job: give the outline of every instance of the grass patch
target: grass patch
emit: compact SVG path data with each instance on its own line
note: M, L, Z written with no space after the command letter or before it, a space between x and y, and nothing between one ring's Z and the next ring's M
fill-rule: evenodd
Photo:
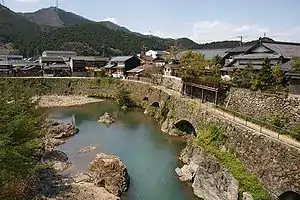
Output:
M270 198L269 192L265 189L259 181L254 175L247 171L244 165L233 153L229 152L222 152L219 147L225 144L227 139L223 132L222 128L213 123L212 123L205 126L201 129L198 132L197 140L197 144L205 148L210 154L214 155L225 168L229 170L234 177L239 181L239 193L241 194L244 192L250 192L255 200L269 200Z

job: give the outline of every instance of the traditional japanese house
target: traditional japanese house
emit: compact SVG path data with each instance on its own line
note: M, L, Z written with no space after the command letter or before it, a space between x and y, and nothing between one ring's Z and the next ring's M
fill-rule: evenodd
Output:
M71 57L70 64L71 69L72 71L72 75L75 76L86 76L88 71L96 71L105 67L110 59L105 57L91 56L77 56L75 57Z
M224 58L226 59L224 67L221 70L223 75L227 75L233 72L238 69L243 69L246 67L251 66L255 70L259 71L261 68L265 58L269 59L272 66L280 65L283 72L289 71L289 67L284 64L288 62L294 57L300 57L300 43L281 42L272 40L268 38L261 38L258 42L250 47L249 46L245 47L235 48L236 49L242 49L245 51L239 50L240 54L233 55L231 50ZM238 52L235 49L234 52Z
M127 71L128 71L137 67L140 66L141 60L138 58L134 56L119 56L117 57L113 57L109 62L104 68L108 70L111 75L112 76L118 78L125 78L127 75Z

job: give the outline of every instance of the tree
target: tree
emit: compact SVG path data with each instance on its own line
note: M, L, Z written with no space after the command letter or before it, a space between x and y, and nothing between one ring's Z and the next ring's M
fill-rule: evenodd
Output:
M180 59L180 72L181 76L196 77L197 77L201 76L201 72L205 69L205 67L209 66L209 62L205 59L204 55L200 53L196 53L191 51L188 51L182 55Z
M259 89L265 89L273 85L275 81L272 73L272 69L270 61L268 58L265 58L264 63L263 62L262 67L258 76L259 77L257 77L261 84Z
M39 157L38 150L41 144L41 139L43 135L43 132L41 128L45 118L44 112L37 105L38 102L33 102L31 93L23 87L15 85L6 86L4 82L4 87L1 83L0 98L0 178L0 199L13 199L22 198L28 187L27 182L39 166Z
M241 70L240 69L234 72L233 77L233 82L236 86L244 88L249 88L255 83L256 75L252 66L250 65Z
M220 65L220 66L224 65L224 62L221 56L217 55L213 57L212 60L212 64L215 65Z
M128 107L133 106L133 102L130 96L130 92L127 90L123 88L120 90L119 90L116 96L117 101L120 106L126 106Z
M178 56L178 55L180 52L179 48L176 46L170 46L167 51L170 53L166 55L166 58L167 62L174 60L176 60Z
M295 72L300 72L300 58L298 57L294 57L292 60L292 70Z
M276 86L279 87L277 86L281 86L283 85L284 75L282 69L281 71L281 67L279 64L275 66L272 71L272 74L274 78Z

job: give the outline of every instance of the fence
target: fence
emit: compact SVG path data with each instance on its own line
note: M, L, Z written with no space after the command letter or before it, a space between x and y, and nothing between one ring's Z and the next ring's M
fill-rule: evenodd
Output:
M300 148L300 134L294 132L290 130L285 129L281 127L275 126L272 124L268 122L237 112L219 105L217 105L210 103L203 103L205 104L201 104L203 109L213 114L217 117L222 117L222 119L224 119L229 122L249 128L263 135L276 140L285 142L286 143L294 147L299 148ZM184 95L184 97L194 99L197 101L201 101L201 99L188 95Z

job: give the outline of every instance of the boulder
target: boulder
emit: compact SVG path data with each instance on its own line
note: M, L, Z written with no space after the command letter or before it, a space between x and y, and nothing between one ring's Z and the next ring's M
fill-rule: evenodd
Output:
M186 164L180 169L176 169L176 171L182 181L191 181L193 189L195 195L203 199L208 200L238 200L238 195L239 183L232 175L232 174L221 165L216 158L206 153L204 149L195 145L190 144L183 150L180 159Z
M248 192L243 192L243 195L242 200L253 200L253 199L252 195Z
M46 163L50 163L56 171L60 172L65 170L70 167L71 163L68 159L67 155L63 152L55 150L54 151L48 152L42 157L41 161Z
M96 148L95 146L88 146L83 148L82 148L79 150L77 151L80 153L86 153L91 152L97 149Z
M74 124L66 124L59 120L47 119L43 126L43 129L47 130L47 132L44 138L44 140L43 147L44 151L48 152L52 151L56 147L62 144L64 144L65 140L74 135L78 133L78 130Z
M121 110L126 111L128 110L128 107L125 105L124 104L121 108Z
M99 118L98 122L101 123L110 125L111 124L115 121L113 117L108 113L106 112L104 115Z
M127 191L129 186L130 180L127 170L126 166L122 163L119 157L102 153L97 155L96 159L91 162L89 168L90 174L92 179L96 185L102 187L106 188L109 192L117 196L120 196L123 192Z
M105 188L96 186L92 183L84 182L80 183L74 183L71 185L79 191L73 195L70 199L77 200L120 200L120 198L108 192Z

